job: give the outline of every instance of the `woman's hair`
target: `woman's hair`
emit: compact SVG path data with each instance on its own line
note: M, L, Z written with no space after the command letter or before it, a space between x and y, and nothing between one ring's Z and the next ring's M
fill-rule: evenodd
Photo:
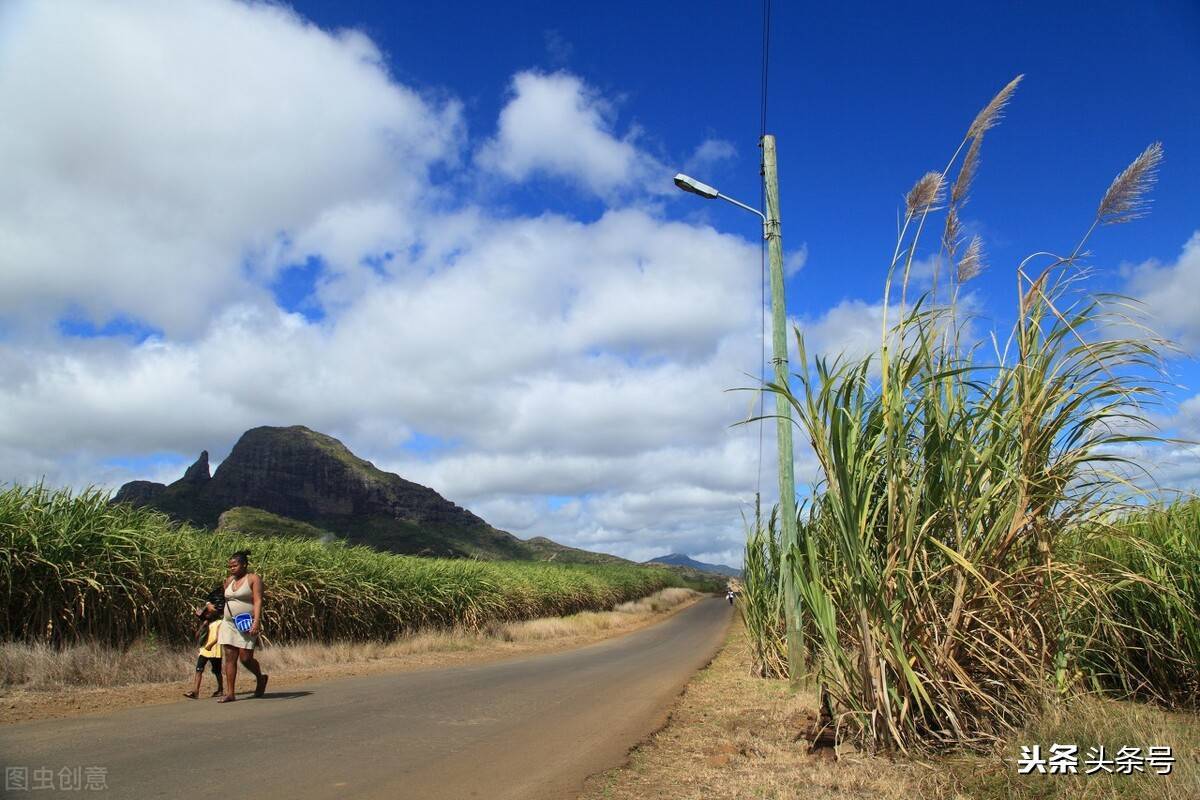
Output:
M241 565L246 566L248 565L248 559L250 555L250 550L240 550L231 555L230 559L238 561Z

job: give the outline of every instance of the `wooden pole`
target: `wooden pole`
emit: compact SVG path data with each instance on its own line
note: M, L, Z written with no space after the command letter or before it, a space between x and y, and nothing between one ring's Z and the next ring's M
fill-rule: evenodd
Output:
M793 683L799 679L803 663L803 642L799 628L797 600L791 557L798 545L793 458L793 434L790 402L781 394L775 393L782 552L784 556L782 567L789 674ZM788 386L787 326L775 137L767 133L762 139L763 174L766 202L766 219L764 223L764 235L768 243L771 295L774 382L780 386Z

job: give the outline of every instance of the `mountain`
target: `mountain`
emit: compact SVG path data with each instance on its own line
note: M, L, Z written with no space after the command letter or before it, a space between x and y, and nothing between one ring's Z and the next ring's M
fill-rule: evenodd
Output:
M696 561L684 554L674 553L647 560L644 564L661 564L688 567L703 572L730 577L742 577L742 571L725 565L717 565Z
M572 563L631 563L616 557L571 548L541 538L527 542L493 526L429 488L381 470L355 455L337 439L302 426L254 428L244 433L215 472L211 474L206 450L178 481L168 485L136 480L121 487L112 500L157 508L177 520L212 529L235 529L250 533L290 533L317 537L329 532L346 541L396 553L495 560L553 560Z

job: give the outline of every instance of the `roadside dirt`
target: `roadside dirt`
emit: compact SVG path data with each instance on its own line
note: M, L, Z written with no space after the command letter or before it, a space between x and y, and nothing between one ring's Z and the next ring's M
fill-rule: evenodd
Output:
M1059 800L1193 800L1200 797L1200 716L1188 713L1171 713L1149 705L1084 698L990 752L919 756L911 759L861 753L852 746L809 748L817 704L815 693L809 688L792 689L786 680L754 678L750 648L744 626L737 620L731 625L724 647L708 667L697 673L671 707L668 723L631 750L624 766L590 776L578 800L643 800L648 797L681 800ZM1110 753L1120 741L1171 745L1177 761L1171 776L1105 774L1060 776L1018 775L1014 768L1021 743L1103 741L1108 737Z
M306 682L358 676L419 671L464 665L486 664L529 655L572 649L628 634L663 621L690 607L706 596L698 596L666 611L651 614L623 626L593 633L521 642L510 642L487 638L465 638L460 642L448 641L443 649L344 663L335 663L305 668L270 666L269 651L263 658L272 691L296 687ZM181 662L179 682L134 684L116 687L51 689L44 690L0 689L0 725L102 713L131 707L177 703L215 702L207 698L213 687L211 674L206 674L201 691L201 700L190 700L181 696L190 687L192 662ZM239 669L239 695L253 688L253 677Z
M642 800L646 798L758 800L764 798L822 800L830 798L865 798L889 800L923 796L916 769L844 750L838 762L831 751L810 754L802 733L812 722L816 698L806 690L793 690L785 680L765 680L752 676L749 645L743 625L737 620L731 625L725 645L710 665L695 676L672 707L668 724L632 750L627 763L622 767L590 777L579 800Z

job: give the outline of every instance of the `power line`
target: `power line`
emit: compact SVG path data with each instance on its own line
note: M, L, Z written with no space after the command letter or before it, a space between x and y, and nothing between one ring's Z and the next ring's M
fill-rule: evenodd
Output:
M761 87L760 137L766 134L768 105L770 34L772 5L770 0L763 0L763 25L762 48Z
M766 135L768 103L771 0L763 0L762 9L762 44L760 122L759 140L761 148L762 137ZM760 242L760 340L761 344L760 363L760 381L765 385L767 360L766 345L766 317L767 243L764 236ZM760 388L759 397L759 421L758 464L756 490L756 498L760 497L761 491L764 437L765 393ZM761 181L760 208L766 208L766 196L765 183Z

